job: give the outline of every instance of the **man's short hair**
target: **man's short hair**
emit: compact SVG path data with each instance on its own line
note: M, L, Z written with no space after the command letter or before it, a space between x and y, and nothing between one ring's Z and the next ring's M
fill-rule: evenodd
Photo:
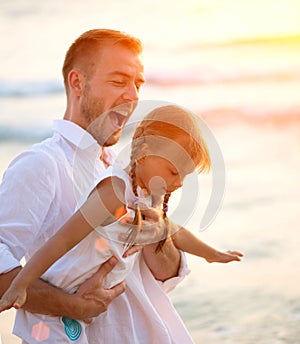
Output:
M66 92L68 92L68 75L71 70L77 66L84 66L87 75L91 74L94 66L93 59L96 49L100 50L102 46L113 45L119 44L131 50L138 55L142 52L142 42L137 38L124 32L107 29L94 29L86 32L79 36L71 45L66 54L62 71Z

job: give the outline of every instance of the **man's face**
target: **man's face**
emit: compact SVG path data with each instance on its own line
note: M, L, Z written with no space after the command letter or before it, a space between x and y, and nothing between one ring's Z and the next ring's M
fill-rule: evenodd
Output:
M118 141L123 128L137 104L139 94L139 90L144 81L144 69L141 61L141 57L127 48L120 45L103 47L94 62L96 63L94 75L88 77L81 100L81 115L85 122L86 129L98 142L102 146L109 146L114 144Z

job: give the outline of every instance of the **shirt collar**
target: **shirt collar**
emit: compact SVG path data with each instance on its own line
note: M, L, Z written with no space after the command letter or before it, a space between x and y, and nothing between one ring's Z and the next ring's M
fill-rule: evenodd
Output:
M69 141L77 147L83 150L93 146L97 146L100 150L101 148L95 139L85 130L72 121L66 120L54 120L53 125L53 130L58 133Z

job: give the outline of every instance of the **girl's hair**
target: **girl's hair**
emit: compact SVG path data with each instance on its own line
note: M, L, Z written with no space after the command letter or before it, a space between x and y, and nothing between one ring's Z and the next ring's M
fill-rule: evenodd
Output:
M133 191L138 198L136 176L136 167L137 159L141 157L140 147L142 143L146 143L150 150L150 154L157 155L176 162L176 169L183 171L186 169L190 172L195 170L199 173L209 171L210 167L210 159L208 150L205 142L203 138L197 121L194 115L188 111L176 105L167 105L155 109L148 114L142 121L136 129L132 139L129 174L131 178ZM169 221L167 215L168 203L171 193L166 193L162 204L163 216L165 227L164 239L160 241L157 247L156 252L160 251L171 232ZM127 242L133 243L140 230L141 224L141 210L137 204L135 211L135 216L132 229ZM179 153L179 157L176 161L178 154L178 150L184 152L184 154ZM175 151L171 149L175 147Z
M115 45L119 44L129 49L138 55L142 53L142 44L139 39L124 32L107 29L94 29L86 32L79 36L71 45L66 54L62 71L64 80L65 89L68 94L68 73L74 68L82 68L88 77L92 75L95 65L94 61L95 51L99 52L99 49L108 45Z

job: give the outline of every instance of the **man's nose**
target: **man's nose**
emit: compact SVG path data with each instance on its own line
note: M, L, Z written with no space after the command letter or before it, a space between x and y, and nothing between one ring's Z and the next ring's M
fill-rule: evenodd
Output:
M123 94L123 99L126 101L138 101L139 97L139 92L136 86L137 85L131 84L133 85L128 85L128 86L125 90Z

